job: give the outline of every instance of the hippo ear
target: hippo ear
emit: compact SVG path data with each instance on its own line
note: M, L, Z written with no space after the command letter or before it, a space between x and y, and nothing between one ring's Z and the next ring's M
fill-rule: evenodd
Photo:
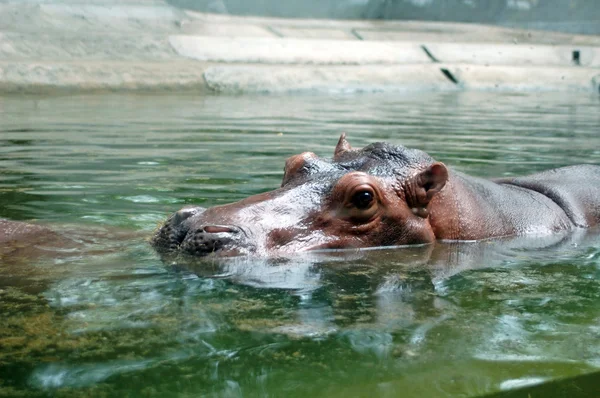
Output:
M353 150L351 146L346 139L346 133L342 133L335 149L334 154L334 161L335 161L339 160L341 156L345 153Z
M426 206L437 193L440 192L445 185L448 179L448 171L445 165L439 161L429 166L414 177L411 189L413 197L411 201L416 205L421 206Z

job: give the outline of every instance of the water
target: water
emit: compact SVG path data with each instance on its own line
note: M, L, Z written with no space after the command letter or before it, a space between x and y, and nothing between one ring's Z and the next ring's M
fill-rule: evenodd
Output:
M600 233L596 230L551 236L344 253L312 253L281 259L236 259L228 261L175 262L159 258L144 240L168 214L189 203L208 206L229 202L279 186L285 157L307 150L328 157L343 130L355 148L381 139L418 148L460 171L484 177L518 175L576 163L600 163L600 97L548 93L504 94L466 92L395 95L265 97L126 96L104 95L73 97L0 97L0 217L42 222L80 242L78 248L39 247L31 252L0 255L0 396L103 396L390 396L467 397L594 371L600 368Z

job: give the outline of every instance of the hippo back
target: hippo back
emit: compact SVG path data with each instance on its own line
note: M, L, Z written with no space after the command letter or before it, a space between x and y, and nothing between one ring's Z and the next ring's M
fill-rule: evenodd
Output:
M600 224L600 166L594 165L577 165L554 169L528 176L498 180L497 183L517 186L538 192L549 198L562 208L576 227L585 228Z

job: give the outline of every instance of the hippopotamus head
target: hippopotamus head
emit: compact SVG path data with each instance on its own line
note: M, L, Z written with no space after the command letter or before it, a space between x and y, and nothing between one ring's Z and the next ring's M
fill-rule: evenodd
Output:
M445 185L448 175L446 167L421 151L384 143L374 143L362 149L352 149L342 133L332 160L319 158L314 153L306 152L287 158L282 184L278 189L249 197L238 202L206 209L192 206L185 207L172 215L153 237L153 244L159 249L201 256L272 255L319 249L357 248L426 243L434 241L435 237L428 219L428 203Z

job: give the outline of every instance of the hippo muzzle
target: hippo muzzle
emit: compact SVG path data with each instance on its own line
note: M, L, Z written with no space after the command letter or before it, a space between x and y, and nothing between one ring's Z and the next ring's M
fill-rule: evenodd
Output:
M235 255L248 254L253 251L253 245L250 245L246 236L240 227L229 225L201 225L200 227L189 230L180 245L180 250L185 253L200 256L210 254L217 254L220 252L225 252L229 255Z
M202 207L191 206L183 208L172 215L159 230L153 238L153 243L157 248L168 251L178 251L188 254L199 256L203 256L225 252L229 255L237 255L251 253L253 247L250 243L245 232L240 227L233 225L223 225L203 222L202 216L207 210Z

